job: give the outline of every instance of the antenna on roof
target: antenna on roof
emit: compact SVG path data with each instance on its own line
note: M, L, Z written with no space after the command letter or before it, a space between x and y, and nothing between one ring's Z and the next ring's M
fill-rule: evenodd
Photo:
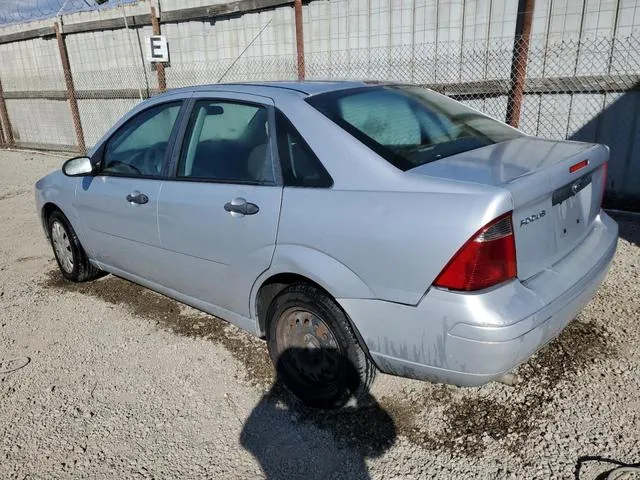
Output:
M218 79L216 83L220 83L221 81L233 67L241 57L257 39L271 22L273 18L267 22L249 43L240 53L234 60L231 64L224 72L220 78Z

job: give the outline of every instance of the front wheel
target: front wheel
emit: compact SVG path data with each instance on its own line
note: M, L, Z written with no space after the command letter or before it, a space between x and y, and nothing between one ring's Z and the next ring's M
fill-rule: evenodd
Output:
M333 299L319 288L305 284L295 284L284 289L273 301L268 310L268 351L277 371L279 381L305 404L317 408L333 409L342 407L353 401L359 404L367 396L376 372L375 366L361 347L345 314Z
M88 258L73 229L67 218L59 211L54 211L49 217L48 222L49 236L56 260L61 272L66 279L75 282L82 282L94 279L101 275L102 271L90 263Z

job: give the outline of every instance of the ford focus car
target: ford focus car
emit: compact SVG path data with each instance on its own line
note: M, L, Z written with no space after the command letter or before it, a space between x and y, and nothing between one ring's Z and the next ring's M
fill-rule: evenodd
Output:
M295 394L311 406L337 408L364 395L377 370L400 376L472 387L501 378L561 332L593 295L605 276L616 249L617 224L601 210L609 152L607 146L534 138L433 91L413 86L354 82L275 82L201 86L171 91L141 103L111 128L86 157L72 159L36 184L37 207L62 274L72 282L89 281L108 271L226 320L265 339L281 380Z

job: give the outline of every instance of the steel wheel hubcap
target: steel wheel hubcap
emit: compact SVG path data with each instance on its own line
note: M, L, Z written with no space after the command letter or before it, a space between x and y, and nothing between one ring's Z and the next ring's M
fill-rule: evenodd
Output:
M279 357L285 359L282 366L297 376L301 376L304 381L315 383L325 383L336 379L341 368L341 354L339 345L333 333L324 320L317 315L305 309L295 307L285 310L279 318L276 333Z
M73 260L73 254L69 237L65 228L59 221L54 221L52 225L51 237L52 237L53 248L61 266L66 273L72 273L74 265Z

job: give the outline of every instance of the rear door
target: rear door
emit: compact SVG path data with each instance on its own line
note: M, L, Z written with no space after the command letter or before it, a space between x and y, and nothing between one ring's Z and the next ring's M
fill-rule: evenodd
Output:
M265 97L224 92L219 94L196 93L181 145L174 155L174 176L164 183L158 205L159 234L169 274L162 280L164 285L186 295L249 318L249 295L255 279L270 266L275 247L282 192L282 184L276 162L275 144L271 134L273 122L273 101Z
M174 101L153 106L139 113L123 124L103 145L96 154L100 173L91 177L84 177L77 189L76 200L81 212L89 247L93 258L106 265L151 280L157 280L161 266L159 262L160 247L157 222L157 204L167 159L183 101Z

